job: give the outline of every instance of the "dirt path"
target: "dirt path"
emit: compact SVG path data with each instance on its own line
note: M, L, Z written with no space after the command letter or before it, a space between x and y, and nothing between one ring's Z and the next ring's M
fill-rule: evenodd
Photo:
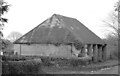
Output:
M114 67L103 69L96 71L86 72L88 71L66 71L52 72L47 72L50 74L118 74L118 66L114 66Z
M118 66L114 66L114 67L106 69L107 70L102 70L98 71L95 73L93 74L118 74Z

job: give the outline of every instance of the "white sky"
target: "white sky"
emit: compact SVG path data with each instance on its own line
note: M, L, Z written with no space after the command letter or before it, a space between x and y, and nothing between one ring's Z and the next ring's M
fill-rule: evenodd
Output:
M103 37L104 33L105 33L102 20L105 20L108 15L114 8L113 9L115 2L116 4L117 0L4 0L6 1L13 6L10 7L10 8L9 12L5 15L9 20L7 24L6 23L3 32L5 37L9 34L11 33L9 32L15 31L19 32L23 34L27 33L29 31L48 18L54 14L54 13L66 16L75 18L79 20L81 22L91 30L98 35L98 36Z

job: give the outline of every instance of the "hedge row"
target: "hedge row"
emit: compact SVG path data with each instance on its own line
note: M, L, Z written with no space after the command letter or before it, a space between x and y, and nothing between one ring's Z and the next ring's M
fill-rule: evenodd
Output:
M84 59L79 59L69 58L57 57L53 57L39 56L3 56L2 59L4 61L21 61L32 60L38 58L36 59L41 59L42 62L44 66L51 66L55 65L64 66L74 66L83 65L87 65L88 61Z
M48 65L46 66L50 66L52 63L51 62L43 63L43 64L38 62L34 61L3 61L2 64L2 74L45 74L45 73L41 68L41 67L44 63L45 66ZM81 65L85 65L87 63L82 61L76 60L74 60L70 59L70 60L63 62L65 61L59 61L54 64L54 65L57 64L60 66L65 66L63 65L67 66L71 66L69 67L73 66L75 66L73 67L83 64Z
M21 61L19 60L23 61L27 59L23 56L19 56L15 55L7 56L3 55L2 58L3 61Z
M26 56L14 55L5 55L1 56L3 61L22 61L29 60L33 59L38 58L38 56ZM40 58L40 55L39 57Z
M41 63L36 62L32 61L16 61L8 62L4 61L6 62L2 62L2 74L42 74L46 73L42 71L41 68Z
M58 64L60 66L73 66L74 67L79 65L83 66L84 64L84 66L88 64L89 61L84 59L85 60L81 59L77 59L71 58L70 59L66 58L62 58L58 57L60 58L54 57L41 57L41 59L43 63L45 66L49 66L54 64L54 65Z

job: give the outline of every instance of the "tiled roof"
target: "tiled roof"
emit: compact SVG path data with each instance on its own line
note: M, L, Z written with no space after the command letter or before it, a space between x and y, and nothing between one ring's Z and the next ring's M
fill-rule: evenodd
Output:
M95 34L91 31L89 29L76 19L68 17L62 16L63 15L54 14L54 15L46 20L30 31L14 42L15 44L32 43L37 43L35 44L46 43L44 44L49 43L70 43L79 42L83 43L98 44L104 44L104 42Z

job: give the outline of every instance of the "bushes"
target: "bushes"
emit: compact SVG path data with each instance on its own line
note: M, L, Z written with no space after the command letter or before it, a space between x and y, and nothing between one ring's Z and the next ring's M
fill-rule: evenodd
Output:
M2 58L3 61L18 61L22 60L22 61L27 59L23 56L19 56L15 55L7 56L3 55Z
M78 59L70 58L70 59L59 57L60 58L54 57L42 57L41 59L44 65L47 66L52 66L50 65L54 66L53 65L66 66L71 66L75 67L79 65L83 66L81 65L87 65L87 62L89 62L85 59Z
M81 59L70 59L70 62L71 66L76 67L80 65L81 66L86 66L88 62L88 60L84 59L85 60Z
M40 59L37 59L32 57L18 56L14 55L12 56L2 56L2 73L5 74L36 74L41 73L39 74L44 73L41 69L41 63Z
M36 74L41 73L39 74L43 73L41 74L45 73L41 70L41 64L37 62L31 61L18 61L6 62L6 61L1 63L3 64L2 67L2 73L5 74Z
M31 57L19 56L3 56L2 59L3 60L2 65L3 63L2 68L3 74L33 74L44 73L41 69L41 67L42 65L47 66L53 66L57 65L61 67L64 66L68 66L72 67L70 66L77 67L79 65L86 65L86 61L87 62L84 58L84 60L82 59L66 58L58 57L60 58L54 57L35 57L29 56ZM41 62L42 60L42 64Z
M50 58L48 57L41 57L41 60L44 66L49 66L53 65L51 62Z
M37 58L37 61L41 61L44 66L52 66L57 64L61 66L70 66L68 65L72 66L85 65L87 61L86 59L78 59L74 58L76 59L72 58L68 58L58 57L51 57L41 56L37 57L33 56L35 57L29 56L18 56L14 55L16 56L2 56L2 60L5 61L36 61Z

